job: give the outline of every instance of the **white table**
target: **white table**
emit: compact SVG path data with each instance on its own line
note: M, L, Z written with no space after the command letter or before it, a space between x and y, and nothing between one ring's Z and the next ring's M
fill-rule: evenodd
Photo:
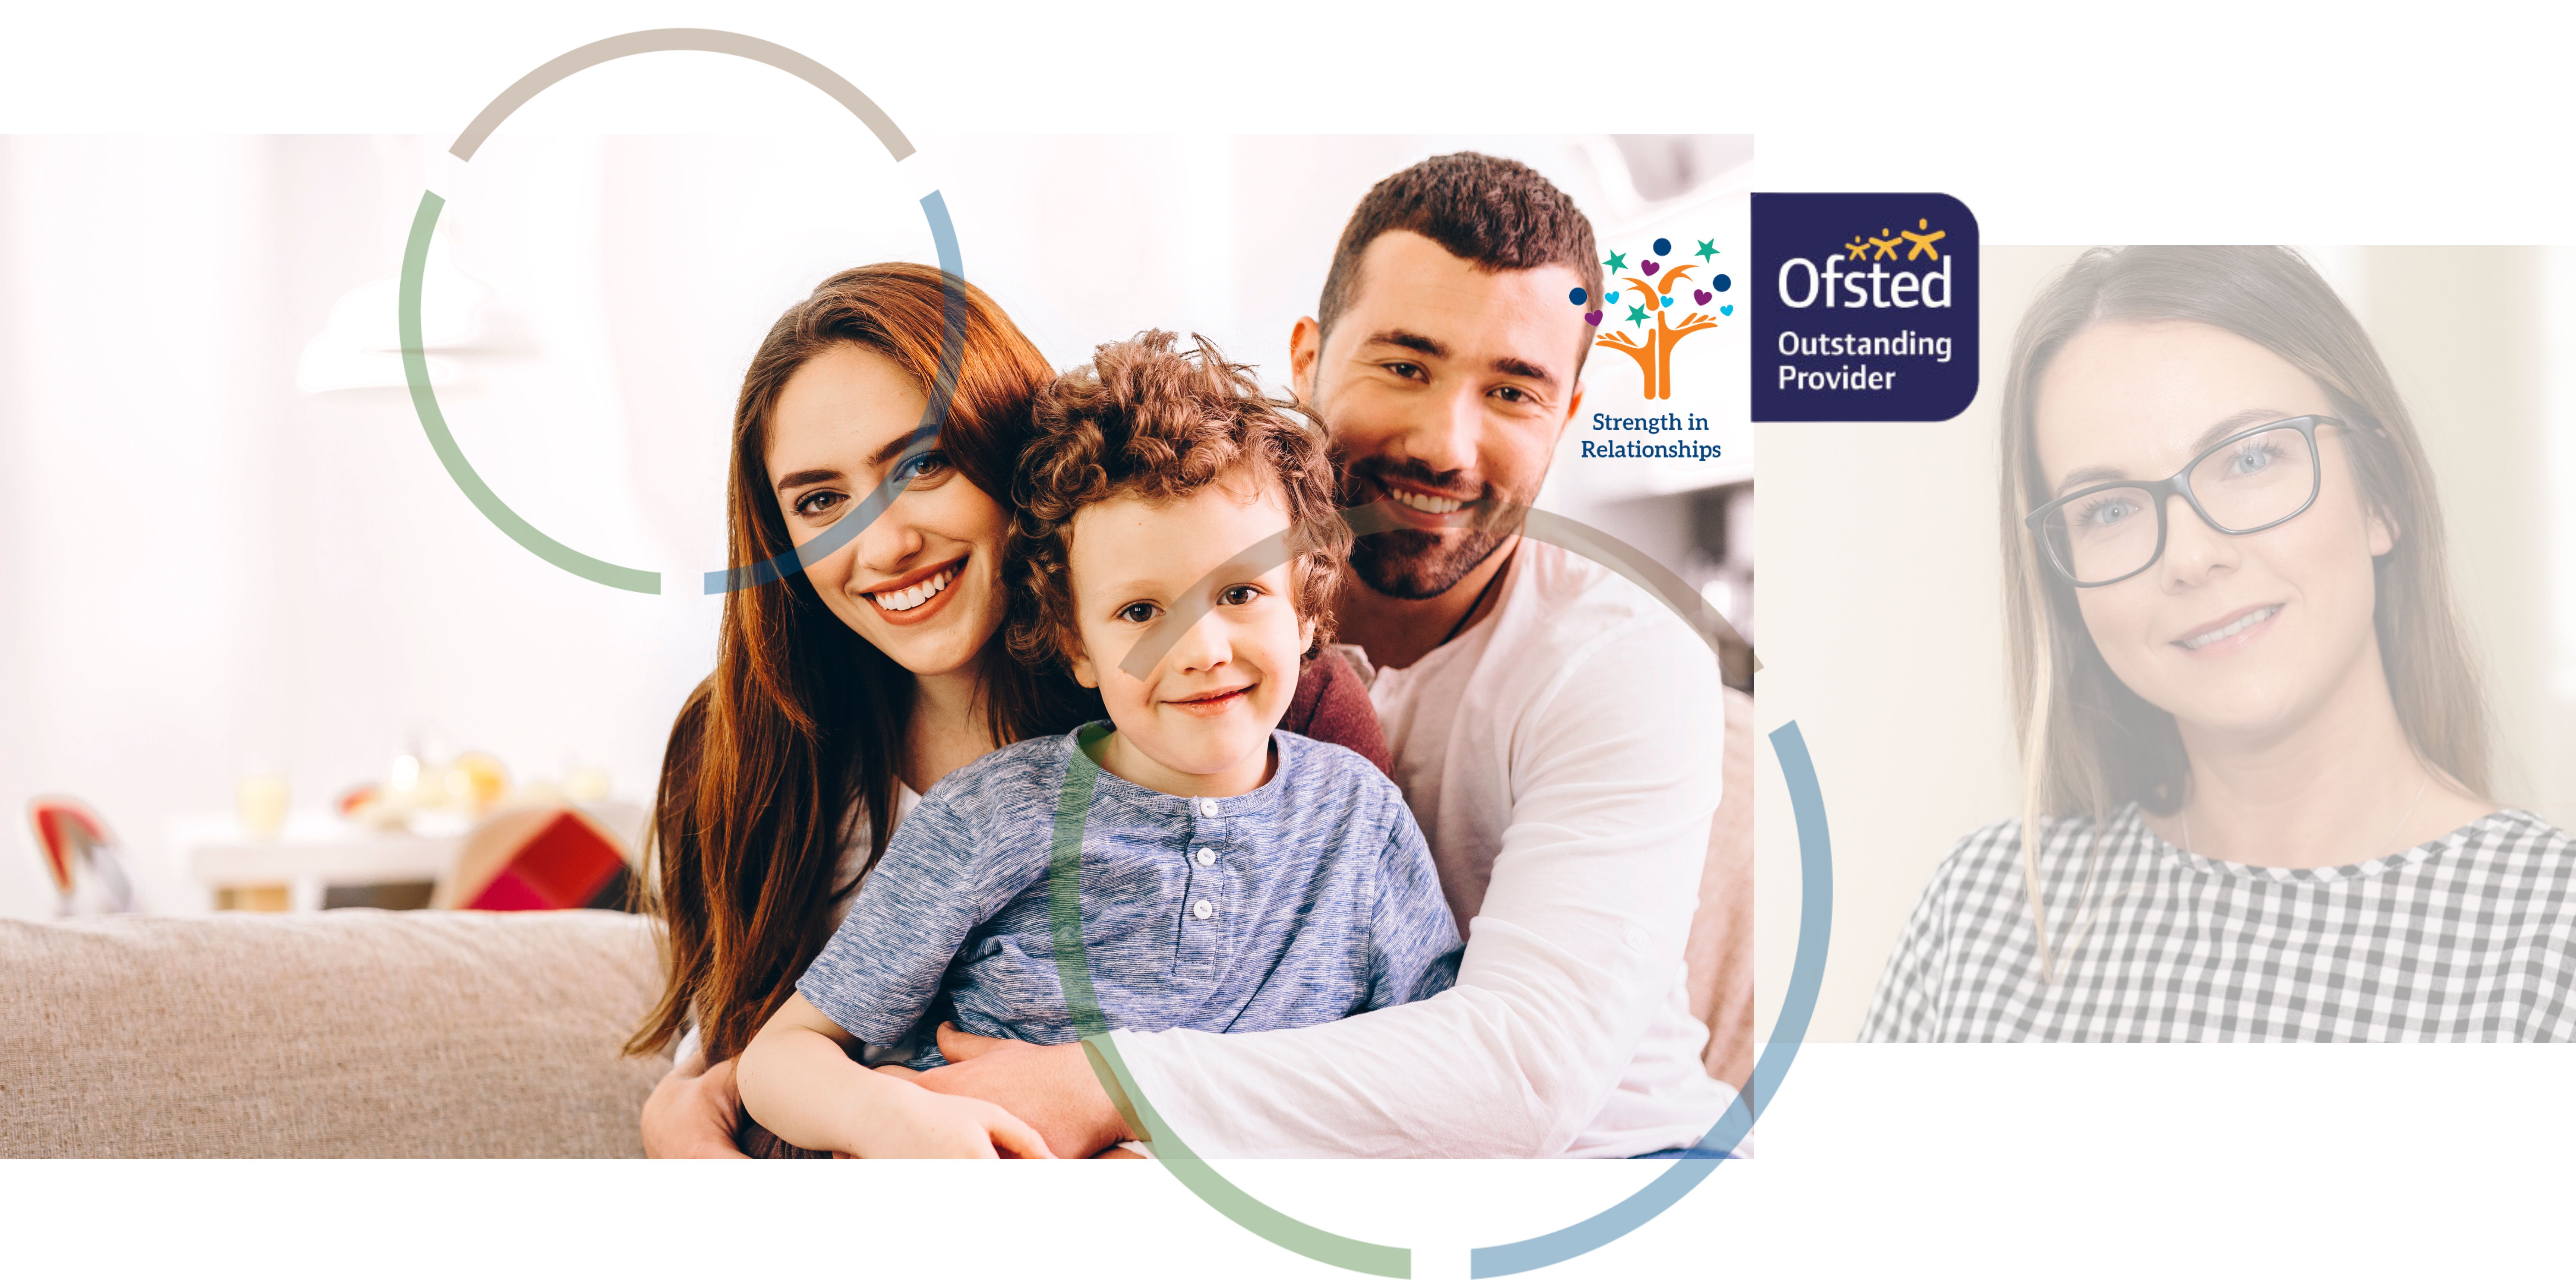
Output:
M280 836L264 839L247 836L233 817L222 815L183 816L171 826L171 847L185 877L204 891L210 907L217 889L286 886L292 911L320 910L327 887L437 881L450 871L471 829L462 816L424 817L409 831L388 831L358 826L323 811L300 811L292 814Z
M285 886L291 911L320 910L327 887L439 881L449 874L474 827L462 814L438 813L418 815L409 830L391 831L355 825L330 812L311 810L293 812L280 835L266 840L247 836L233 817L225 815L182 816L170 828L170 853L176 856L184 877L203 892L210 908L217 890ZM644 810L629 803L612 801L580 806L609 832L633 846L640 838Z

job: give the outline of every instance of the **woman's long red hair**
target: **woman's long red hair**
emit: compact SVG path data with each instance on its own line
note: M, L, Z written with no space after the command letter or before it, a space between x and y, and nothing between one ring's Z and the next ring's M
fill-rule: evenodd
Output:
M710 1062L735 1056L786 997L833 930L829 911L843 892L839 866L859 827L868 833L868 867L883 854L887 829L867 824L889 816L914 687L910 674L832 614L801 574L729 591L723 610L716 670L684 703L668 743L654 808L644 904L661 921L668 971L665 991L626 1046L630 1055L659 1051L695 1020ZM965 480L1005 503L1016 455L1028 434L1030 401L1054 374L1038 350L981 291L928 266L888 262L837 273L778 319L749 365L735 411L728 508L732 565L757 567L793 549L764 462L769 422L782 387L807 360L840 344L862 345L904 368L927 392L938 380L946 292L964 297L962 361L938 442ZM1088 715L1084 690L1009 663L1001 631L984 651L983 706L995 744L1072 727Z

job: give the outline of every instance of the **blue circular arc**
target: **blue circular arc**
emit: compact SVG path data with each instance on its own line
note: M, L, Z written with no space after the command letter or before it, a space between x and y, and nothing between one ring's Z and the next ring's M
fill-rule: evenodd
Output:
M1637 1192L1590 1218L1528 1240L1471 1250L1471 1279L1493 1278L1546 1267L1592 1251L1651 1221L1706 1179L1750 1130L1788 1070L1805 1036L1820 989L1831 929L1832 881L1830 842L1822 800L1812 761L1794 720L1769 735L1787 783L1800 841L1802 880L1802 910L1798 946L1783 1010L1745 1088L1700 1143Z
M1079 895L1083 829L1097 768L1085 753L1072 757L1058 802L1049 872L1050 917L1057 965L1068 1007L1099 1082L1130 1125L1178 1180L1223 1215L1286 1250L1338 1267L1391 1278L1411 1277L1411 1248L1356 1241L1299 1221L1241 1190L1174 1134L1128 1070L1092 988ZM1474 1277L1492 1277L1555 1264L1598 1248L1654 1218L1686 1194L1741 1142L1796 1056L1812 1015L1831 931L1831 858L1819 787L1794 721L1770 735L1790 786L1800 830L1804 913L1790 987L1772 1036L1742 1092L1698 1143L1637 1193L1591 1218L1531 1240L1470 1250ZM1673 572L1609 534L1544 510L1508 504L1462 511L1472 526L1501 527L1590 558L1666 604L1726 663L1726 642L1743 643L1725 617ZM1209 601L1215 573L1181 597L1185 605L1138 641L1119 668L1144 679ZM1286 557L1299 536L1292 528L1255 543L1221 566L1271 566ZM1341 511L1354 536L1385 530L1387 522L1371 505Z
M943 335L939 365L922 422L912 432L881 484L846 515L803 545L748 566L711 571L702 575L703 594L718 594L768 584L826 557L858 536L907 489L913 462L932 451L954 398L962 356L965 306L962 265L957 239L940 190L933 190L921 199L942 269Z

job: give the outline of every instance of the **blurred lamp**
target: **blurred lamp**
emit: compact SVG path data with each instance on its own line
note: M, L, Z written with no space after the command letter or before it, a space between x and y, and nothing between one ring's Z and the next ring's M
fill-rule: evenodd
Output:
M306 394L407 386L399 339L399 276L369 282L344 293L333 307L326 328L305 345L297 372L297 388ZM424 264L422 307L422 345L429 375L434 382L453 382L457 365L436 355L474 348L487 334L494 289L457 268L446 236L434 233Z

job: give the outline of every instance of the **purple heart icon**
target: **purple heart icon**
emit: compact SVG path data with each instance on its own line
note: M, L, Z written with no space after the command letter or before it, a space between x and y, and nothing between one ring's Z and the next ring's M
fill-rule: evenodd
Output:
M1602 321L1603 313L1600 309L1586 312L1583 316L1587 326L1598 327Z
M1711 293L1705 290L1694 290L1693 297L1696 304L1704 306L1709 303L1712 297Z
M1656 261L1650 260L1642 260L1639 266L1642 273L1649 275L1656 273L1660 267Z

